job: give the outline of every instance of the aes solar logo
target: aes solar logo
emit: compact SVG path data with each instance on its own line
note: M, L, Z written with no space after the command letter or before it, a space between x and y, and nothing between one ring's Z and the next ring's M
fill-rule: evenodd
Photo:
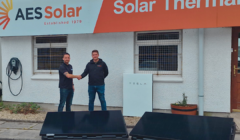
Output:
M16 17L12 17L9 15L9 11L13 10L13 0L7 0L1 2L0 11L0 26L3 26L2 29L5 30L10 21L10 18L14 18L16 20L14 21L25 20L23 21L30 20L35 20L33 19L39 20L44 18L45 19L53 19L68 18L72 18L79 17L82 9L82 6L74 7L67 7L66 3L62 6L58 8L54 8L51 6L42 7L38 7L16 8L16 6L15 5L14 16Z
M1 19L0 23L0 27L1 26L3 25L3 29L4 31L10 21L9 15L8 17L9 11L11 11L13 8L13 4L12 0L8 1L10 0L6 0L6 2L5 4L2 0L1 4L2 4L0 7L0 21Z
M42 19L43 17L47 19L56 18L64 18L79 17L80 13L81 9L82 11L82 6L76 7L67 7L66 4L63 4L62 8L54 8L51 6L46 6L45 8L39 7L29 7L24 9L20 8L18 9L15 20L27 20ZM45 10L42 10L43 9Z

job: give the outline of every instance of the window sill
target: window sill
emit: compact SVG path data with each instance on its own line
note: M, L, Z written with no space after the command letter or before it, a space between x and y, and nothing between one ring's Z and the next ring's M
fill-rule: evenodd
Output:
M57 74L36 74L32 76L31 79L34 80L59 80L59 75Z
M182 83L183 81L183 79L181 75L153 75L153 80L154 82L158 82L173 83Z

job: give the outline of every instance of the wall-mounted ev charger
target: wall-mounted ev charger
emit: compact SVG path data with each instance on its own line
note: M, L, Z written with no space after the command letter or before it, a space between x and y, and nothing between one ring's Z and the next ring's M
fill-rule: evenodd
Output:
M15 57L14 57L12 58L11 58L8 64L6 69L6 73L8 77L8 81L9 89L11 93L13 96L17 96L21 93L23 85L22 70L22 65L19 59ZM13 93L11 89L10 82L10 80L16 80L20 79L21 77L21 87L20 91L16 94ZM16 78L12 78L11 76L13 72L16 76L18 73L19 72L20 72L19 76Z

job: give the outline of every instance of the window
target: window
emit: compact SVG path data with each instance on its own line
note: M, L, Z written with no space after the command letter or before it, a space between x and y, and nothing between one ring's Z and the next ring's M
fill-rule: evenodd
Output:
M138 73L146 73L172 75L177 74L181 74L181 54L182 56L181 47L181 31L163 31L165 32L136 33L135 42L136 45L135 50L135 72Z
M41 37L34 37L34 72L49 73L53 73L58 72L59 67L62 63L63 62L62 57L65 52L66 52L67 44L67 36L51 36L45 37L47 36Z

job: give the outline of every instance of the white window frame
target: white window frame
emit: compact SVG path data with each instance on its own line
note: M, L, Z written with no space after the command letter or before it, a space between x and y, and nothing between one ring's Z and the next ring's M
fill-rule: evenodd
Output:
M34 60L34 71L35 75L37 73L50 73L50 74L54 73L58 73L58 70L40 70L36 69L38 68L37 64L38 65L37 61L38 63L37 49L40 48L66 48L66 52L68 48L68 36L66 35L55 35L57 36L53 35L55 36L34 36L33 50L34 54L33 56ZM55 37L58 36L66 36L67 38L67 42L65 43L36 43L36 38L39 37Z
M134 72L137 73L151 74L156 75L178 75L182 74L182 31L180 30L172 30L168 31L160 31L142 32L136 32L135 35L135 40L134 57L134 63L135 61L134 68ZM139 47L142 46L147 46L145 45L150 46L173 45L177 45L178 47L178 70L176 71L139 71ZM147 40L139 41L137 40L138 34L143 33L154 33L156 32L179 32L179 39L163 40ZM170 41L169 42L169 43L166 42Z

